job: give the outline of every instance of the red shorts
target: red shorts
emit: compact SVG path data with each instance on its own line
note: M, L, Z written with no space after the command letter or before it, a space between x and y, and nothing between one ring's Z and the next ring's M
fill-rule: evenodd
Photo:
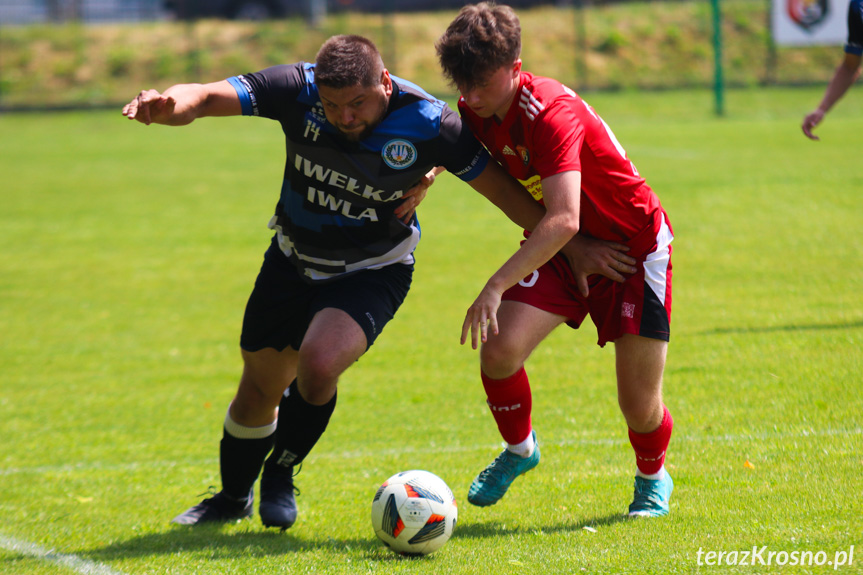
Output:
M659 232L651 234L652 245L638 241L648 249L635 250L633 245L628 255L637 259L637 272L628 277L624 283L618 283L598 275L589 276L589 295L586 299L579 292L567 259L560 254L504 293L502 297L503 301L517 301L566 318L569 327L578 328L588 313L598 329L598 345L602 346L626 334L633 334L668 342L670 335L671 298L671 281L672 277L671 250L672 233L663 216Z

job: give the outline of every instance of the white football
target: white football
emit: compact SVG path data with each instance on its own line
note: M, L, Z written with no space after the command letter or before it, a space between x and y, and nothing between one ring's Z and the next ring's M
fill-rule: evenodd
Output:
M399 473L386 480L376 492L372 503L371 518L375 533L391 550L404 555L425 555L440 549L450 538L456 525L458 512L453 493L444 481L432 473L420 470L412 470Z

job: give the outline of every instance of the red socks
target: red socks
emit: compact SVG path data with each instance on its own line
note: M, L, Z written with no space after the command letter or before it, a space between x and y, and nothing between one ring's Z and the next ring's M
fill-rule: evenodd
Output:
M491 379L482 371L481 377L487 396L487 402L503 438L508 444L515 445L520 443L528 437L532 429L531 422L532 396L527 375L523 367L512 376L502 379Z
M669 444L673 427L673 421L667 407L663 406L663 419L658 429L648 433L637 433L629 428L629 438L636 455L636 461L638 469L643 475L653 475L659 472L663 467L667 448Z
M503 439L510 445L516 445L527 439L532 429L531 419L532 397L528 377L523 367L512 376L502 379L491 379L482 371L481 376L487 398L487 402ZM663 419L658 429L648 433L637 433L629 428L629 437L636 456L636 461L639 472L648 476L657 474L663 467L667 448L670 442L673 426L673 420L667 407L663 406Z

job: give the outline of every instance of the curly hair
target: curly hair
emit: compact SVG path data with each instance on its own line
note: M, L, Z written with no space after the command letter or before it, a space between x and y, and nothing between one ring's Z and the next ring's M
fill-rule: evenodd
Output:
M374 43L366 38L356 35L338 35L330 38L322 45L316 57L315 78L316 84L336 89L354 86L370 87L377 86L381 81L381 75L384 69L382 58Z
M510 6L484 2L464 6L435 45L437 55L444 74L454 86L468 89L501 67L510 65L519 58L521 50L521 31L519 19Z

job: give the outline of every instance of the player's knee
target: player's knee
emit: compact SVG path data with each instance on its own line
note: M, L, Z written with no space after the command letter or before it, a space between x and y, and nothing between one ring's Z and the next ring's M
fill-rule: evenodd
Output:
M320 406L329 402L335 394L337 388L338 376L331 376L329 372L325 374L319 373L312 373L306 376L306 372L300 371L298 379L298 391L303 400L310 404Z
M491 339L489 343L483 344L480 353L481 366L484 373L489 377L493 379L502 379L511 375L523 365L523 359L519 351L499 341L492 342Z
M325 346L305 345L300 349L298 367L298 382L302 396L307 401L313 404L319 404L326 403L335 392L338 379L346 368L345 361L335 354L332 349Z
M318 382L326 382L337 379L341 372L341 367L337 366L335 361L330 354L323 349L312 347L314 348L302 349L299 356L299 370L301 379L311 384L317 385Z
M650 401L644 399L619 397L618 400L621 411L629 427L635 431L641 433L646 433L658 428L662 421L662 407L661 402Z

